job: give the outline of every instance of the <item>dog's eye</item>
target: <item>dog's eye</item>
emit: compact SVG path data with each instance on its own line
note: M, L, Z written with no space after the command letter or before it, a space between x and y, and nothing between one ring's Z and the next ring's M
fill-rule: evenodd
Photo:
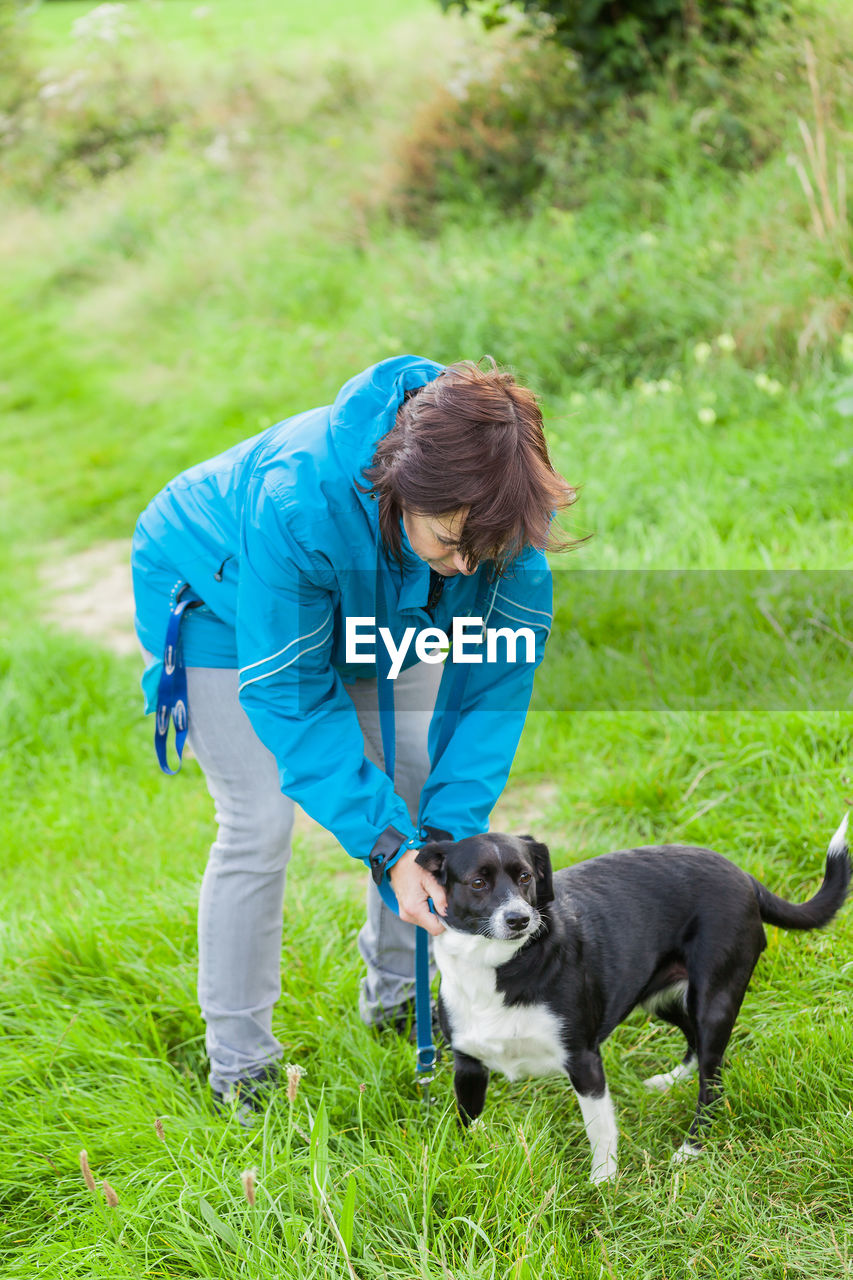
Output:
M471 882L471 887L475 890L484 890L487 886L487 881L482 877L476 877Z
M520 874L518 878L518 883L521 885L527 885L531 883L533 879L532 873L525 871Z

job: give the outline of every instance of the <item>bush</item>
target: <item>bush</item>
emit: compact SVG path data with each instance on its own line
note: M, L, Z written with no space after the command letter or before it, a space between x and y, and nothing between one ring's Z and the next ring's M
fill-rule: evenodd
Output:
M141 25L134 29L128 6L100 5L74 21L65 57L31 77L26 92L20 92L14 112L0 118L0 187L25 198L64 203L82 190L161 152L200 158L211 169L222 172L237 167L247 173L255 163L264 164L298 130L308 136L355 112L367 90L357 70L334 58L306 84L295 69L271 59L233 59L211 69L184 65L179 50L167 50Z
M647 223L663 218L673 190L723 185L769 161L782 147L802 149L798 118L808 120L815 114L806 62L811 38L820 67L828 127L850 128L846 117L830 127L830 116L842 114L853 49L851 22L815 23L804 17L778 23L766 41L740 53L735 69L701 57L678 77L663 72L648 91L619 95L605 104L590 90L578 60L553 41L553 27L532 24L517 10L501 10L513 19L461 45L452 73L415 117L401 144L392 205L409 223L432 230L445 214L487 206L524 213L544 204L572 209L600 200L619 218L638 218Z
M177 104L169 102L162 78L156 73L149 79L140 75L130 76L123 66L76 69L45 81L19 106L5 137L6 156L4 164L6 183L27 193L57 200L85 184L125 167L144 149L163 143L178 116Z
M615 90L648 88L661 71L685 66L710 55L726 63L736 60L738 51L750 47L760 40L774 20L793 14L792 0L522 0L524 10L549 16L556 38L578 55L587 83L607 95ZM440 0L446 9L453 5L478 12L487 28L505 22L505 9L500 0Z
M465 208L495 206L506 211L519 211L542 183L548 171L550 140L583 116L583 89L577 60L549 38L553 30L548 24L527 21L516 9L513 22L505 22L477 41L470 30L461 42L449 75L431 100L417 112L400 145L395 185L395 203L406 221L427 228L434 225L437 208L450 205Z

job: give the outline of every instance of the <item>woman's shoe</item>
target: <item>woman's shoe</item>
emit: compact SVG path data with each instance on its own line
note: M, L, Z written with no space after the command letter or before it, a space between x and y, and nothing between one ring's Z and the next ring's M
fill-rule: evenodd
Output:
M268 1106L271 1096L278 1084L279 1078L279 1070L277 1064L259 1069L257 1073L244 1077L228 1086L227 1090L212 1089L213 1105L217 1112L235 1114L240 1124L244 1127L250 1128L256 1125Z

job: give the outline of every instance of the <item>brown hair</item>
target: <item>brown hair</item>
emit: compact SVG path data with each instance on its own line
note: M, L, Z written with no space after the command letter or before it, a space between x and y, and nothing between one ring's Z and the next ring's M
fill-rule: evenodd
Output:
M397 558L401 553L400 517L403 511L437 517L467 509L458 545L461 554L472 565L484 560L494 561L499 570L527 546L562 551L574 544L552 536L551 516L575 501L576 491L552 468L544 435L542 415L534 394L488 358L489 369L467 360L450 365L434 380L409 394L399 409L394 427L380 440L371 465L363 472L379 505L379 523L383 541Z

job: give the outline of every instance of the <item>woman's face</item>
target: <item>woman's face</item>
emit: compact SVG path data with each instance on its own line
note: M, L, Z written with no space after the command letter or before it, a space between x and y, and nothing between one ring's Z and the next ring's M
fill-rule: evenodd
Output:
M414 553L442 576L468 575L474 571L459 553L458 541L468 511L464 510L440 516L423 515L404 510L403 515L404 528Z

